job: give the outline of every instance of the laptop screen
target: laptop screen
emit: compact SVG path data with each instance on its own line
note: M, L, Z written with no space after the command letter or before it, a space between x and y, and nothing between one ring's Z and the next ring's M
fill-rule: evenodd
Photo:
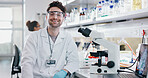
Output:
M148 78L148 71L147 73L147 77L145 78Z
M146 77L148 68L148 44L141 44L140 50L139 53L139 58L137 63L136 72L140 75Z

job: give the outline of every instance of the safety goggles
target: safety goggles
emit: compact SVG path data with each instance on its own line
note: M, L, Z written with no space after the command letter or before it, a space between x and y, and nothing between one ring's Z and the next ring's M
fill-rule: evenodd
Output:
M48 11L49 16L52 17L56 15L58 16L56 17L63 17L64 15L64 13L63 12L53 11Z

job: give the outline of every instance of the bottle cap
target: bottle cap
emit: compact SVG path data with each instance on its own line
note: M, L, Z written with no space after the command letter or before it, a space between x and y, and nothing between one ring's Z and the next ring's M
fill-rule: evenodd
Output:
M115 0L115 3L118 3L119 1L120 0Z

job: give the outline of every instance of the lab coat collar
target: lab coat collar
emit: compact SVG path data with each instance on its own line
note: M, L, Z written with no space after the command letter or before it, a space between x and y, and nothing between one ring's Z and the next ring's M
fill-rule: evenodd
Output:
M48 36L47 29L48 26L42 29L41 30L41 37L48 37L47 34Z
M65 38L64 31L60 31L58 36L55 42L55 44L57 44L61 42L63 41L61 40ZM49 26L47 26L41 30L41 37L43 37L48 38L47 27Z

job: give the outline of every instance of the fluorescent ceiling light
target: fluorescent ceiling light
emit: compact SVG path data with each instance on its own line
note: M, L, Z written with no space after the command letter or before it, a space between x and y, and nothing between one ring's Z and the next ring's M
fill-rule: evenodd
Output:
M75 1L76 0L68 0L62 4L64 5L64 6L71 3Z

